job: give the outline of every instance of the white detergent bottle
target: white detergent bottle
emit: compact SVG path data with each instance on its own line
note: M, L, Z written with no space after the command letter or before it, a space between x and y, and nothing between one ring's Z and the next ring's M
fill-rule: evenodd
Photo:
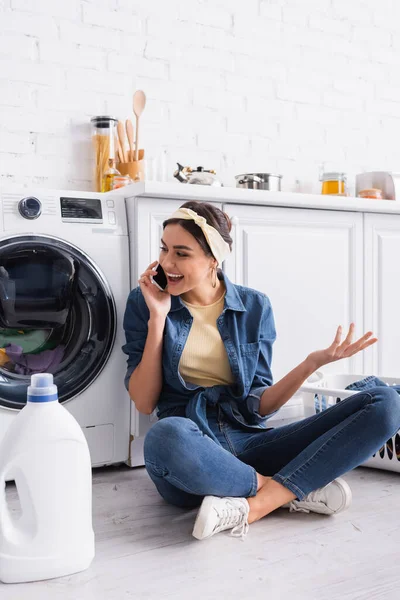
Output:
M50 374L36 374L31 377L26 406L22 409L10 426L0 446L0 581L7 583L28 582L69 575L88 568L94 556L94 535L92 525L92 497L91 464L88 446L82 430L76 420L58 401L57 389ZM14 518L6 502L5 480L15 480L21 507L21 516Z

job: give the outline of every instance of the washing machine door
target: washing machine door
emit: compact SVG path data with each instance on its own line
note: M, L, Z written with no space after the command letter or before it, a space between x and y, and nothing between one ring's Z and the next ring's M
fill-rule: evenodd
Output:
M116 330L116 312L113 296L105 277L89 256L71 244L53 237L29 235L0 239L0 407L18 410L24 406L31 374L39 372L53 372L55 382L58 387L60 402L65 402L78 395L92 383L106 364L113 346Z

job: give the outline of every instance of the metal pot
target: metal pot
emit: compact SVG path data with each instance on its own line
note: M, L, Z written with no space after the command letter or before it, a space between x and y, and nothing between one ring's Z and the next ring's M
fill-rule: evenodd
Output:
M281 191L281 183L282 175L276 175L268 173L249 173L235 176L236 182L236 187L240 188L249 189L254 189L274 191Z

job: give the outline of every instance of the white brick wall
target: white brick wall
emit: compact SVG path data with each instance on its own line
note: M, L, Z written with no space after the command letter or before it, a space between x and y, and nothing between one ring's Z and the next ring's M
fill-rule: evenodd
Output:
M0 181L86 189L91 189L92 162L89 118L95 114L108 113L124 119L131 115L132 91L142 87L149 98L141 129L148 158L154 158L166 149L170 174L176 161L216 168L224 183L233 186L235 174L251 170L282 172L285 189L318 190L319 165L325 161L327 168L347 171L350 177L364 169L400 170L400 2L393 0L245 0L67 0L0 0Z

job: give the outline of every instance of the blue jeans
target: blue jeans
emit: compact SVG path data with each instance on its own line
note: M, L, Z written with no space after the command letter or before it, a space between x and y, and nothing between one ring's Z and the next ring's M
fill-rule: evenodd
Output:
M211 428L221 445L202 433L194 422L184 417L167 417L154 424L147 434L144 445L145 466L159 493L167 502L181 507L192 508L199 506L205 495L245 497L255 496L257 489L257 472L271 478L291 490L300 501L310 492L327 484L367 460L400 429L400 396L393 388L381 386L358 393L318 414L295 423L254 433L245 431L228 422L219 409L210 410L208 417Z

